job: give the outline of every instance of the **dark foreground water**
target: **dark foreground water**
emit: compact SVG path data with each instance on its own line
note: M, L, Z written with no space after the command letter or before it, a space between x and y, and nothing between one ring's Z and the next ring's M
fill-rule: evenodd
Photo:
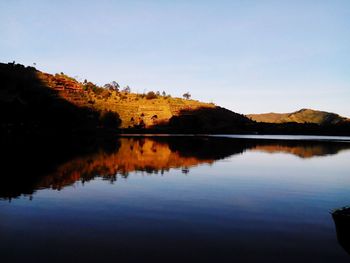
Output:
M7 169L1 174L0 201L0 263L13 262L350 262L348 242L338 242L335 226L330 211L350 204L350 142L322 142L195 137L120 138L113 146L99 148L88 152L72 154L65 158L44 151L39 154L37 150L27 149L27 155L18 153L5 160L3 164Z

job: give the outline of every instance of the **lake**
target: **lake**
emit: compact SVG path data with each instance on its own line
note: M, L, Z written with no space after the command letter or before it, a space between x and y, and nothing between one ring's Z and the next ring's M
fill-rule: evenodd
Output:
M336 228L330 212L335 209L350 205L350 142L347 138L230 136L123 136L110 143L106 142L88 150L70 149L69 154L47 147L42 149L32 146L4 152L1 156L3 169L0 191L0 262L234 262L349 262L350 238L339 239L342 229Z

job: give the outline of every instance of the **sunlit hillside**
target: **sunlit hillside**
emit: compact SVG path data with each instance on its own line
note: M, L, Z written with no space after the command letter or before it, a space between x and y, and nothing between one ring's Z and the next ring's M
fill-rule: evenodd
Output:
M130 89L122 89L114 87L110 84L105 87L100 87L93 83L86 81L81 83L74 79L62 74L51 75L46 73L38 72L38 76L51 88L57 91L59 95L74 104L81 106L91 107L103 111L112 111L118 113L121 120L121 128L143 127L148 127L168 122L171 117L178 115L183 110L195 110L201 108L216 108L214 104L205 103L194 100L178 98L174 98L169 95L158 92L150 92L143 94L132 93Z
M256 114L252 114L246 115L251 119L258 122L275 123L287 123L291 122L302 123L311 123L324 125L336 124L350 120L346 118L334 113L327 112L309 109L302 109L292 113L274 113Z
M49 135L70 136L74 134L89 134L117 132L124 133L186 133L195 134L202 133L231 134L238 133L271 134L317 134L348 135L350 128L350 121L336 114L305 109L289 114L278 114L274 113L251 115L246 116L215 105L190 99L190 93L185 93L183 98L176 98L164 92L156 91L150 91L144 94L133 93L128 86L121 88L115 80L101 87L87 80L79 81L63 73L55 74L50 74L39 71L34 68L12 63L4 64L0 63L0 77L1 81L0 96L0 132L3 138L9 135Z
M101 87L87 80L81 82L62 73L53 75L39 71L32 67L25 67L19 64L9 63L0 65L0 74L3 80L0 99L4 108L13 108L12 112L21 112L18 117L20 122L24 122L22 117L28 112L28 108L41 107L41 112L33 112L32 117L52 111L63 114L67 108L85 109L84 113L80 114L87 120L96 119L93 123L99 126L104 126L124 128L147 128L168 125L173 117L182 116L175 120L176 125L193 128L208 127L206 128L216 127L231 126L237 123L250 123L249 119L244 116L216 106L212 103L205 103L190 99L191 95L188 93L184 94L184 98L175 98L165 92L151 91L145 94L133 93L129 87L122 88L114 81ZM60 104L64 104L64 110L54 111L63 106ZM65 118L71 118L72 109L69 113ZM9 122L14 120L8 116ZM76 123L73 119L70 123Z

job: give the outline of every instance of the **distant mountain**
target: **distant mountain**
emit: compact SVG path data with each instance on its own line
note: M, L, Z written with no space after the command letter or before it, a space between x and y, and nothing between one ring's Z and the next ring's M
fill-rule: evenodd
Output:
M253 114L249 114L245 116L249 117L252 121L253 120L257 122L274 123L309 123L323 125L332 125L342 123L350 120L337 114L328 112L309 109L302 109L296 112L288 113L275 113Z

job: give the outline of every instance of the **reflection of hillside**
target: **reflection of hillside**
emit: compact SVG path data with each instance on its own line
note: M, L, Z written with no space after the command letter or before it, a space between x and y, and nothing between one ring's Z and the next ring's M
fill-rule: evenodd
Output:
M287 145L258 145L251 149L253 151L265 152L270 153L287 153L292 154L298 156L302 158L309 158L317 156L323 156L331 154L335 154L339 152L343 148L335 147L330 147L332 146L325 147L325 145L320 144L318 145L289 146Z
M1 158L5 166L2 175L2 182L0 186L0 197L9 198L18 196L22 194L31 194L37 189L49 188L56 189L61 189L78 181L85 182L100 177L114 182L118 176L127 177L130 172L140 171L148 173L163 173L172 168L181 168L183 173L187 173L189 168L202 164L212 164L217 160L226 158L230 156L243 153L248 150L272 153L276 152L293 154L302 158L335 154L342 150L350 149L350 143L267 140L245 139L236 139L221 137L190 136L178 137L130 137L118 138L118 142L106 139L101 142L78 144L70 148L60 142L43 143L39 145L34 142L29 145L23 146L26 142L21 142L21 147L16 150L11 149L2 151ZM89 145L89 149L85 149L86 145Z
M49 174L56 170L59 166L72 160L78 156L87 156L96 153L100 148L105 152L115 152L119 146L119 142L115 137L106 135L102 138L98 136L75 136L71 138L61 137L53 137L35 136L21 137L7 143L1 143L0 152L1 168L0 177L1 181L0 186L0 197L9 198L16 197L22 194L31 194L37 189L39 184L47 174Z
M177 151L172 151L167 143L156 141L148 138L142 139L124 138L120 140L120 147L118 151L112 153L108 153L101 151L88 156L76 158L58 167L55 172L44 178L41 182L39 188L45 188L50 187L56 189L60 189L65 186L72 184L77 180L86 181L90 180L97 176L110 180L116 180L117 175L127 176L129 172L138 171L143 171L151 173L160 171L162 173L172 168L184 168L184 172L189 167L198 165L202 163L213 163L214 159L199 159L194 156L183 156Z

